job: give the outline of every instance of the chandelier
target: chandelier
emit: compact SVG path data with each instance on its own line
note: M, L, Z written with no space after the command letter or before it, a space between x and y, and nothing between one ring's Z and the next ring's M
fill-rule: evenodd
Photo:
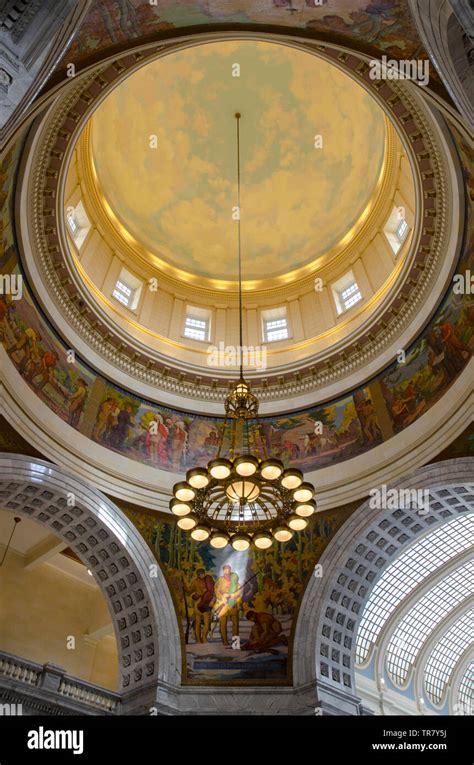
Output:
M268 456L266 443L258 416L258 400L243 377L241 236L240 231L241 208L240 199L240 114L236 113L237 133L238 247L240 343L239 347L240 377L225 400L225 422L220 434L216 457L205 467L196 467L187 471L186 480L174 484L170 508L178 518L178 527L189 532L195 541L208 541L214 548L222 548L229 544L237 551L247 550L252 543L259 550L268 549L274 541L287 542L298 532L307 527L308 519L316 510L313 484L304 481L303 472L294 468L286 468L281 460Z

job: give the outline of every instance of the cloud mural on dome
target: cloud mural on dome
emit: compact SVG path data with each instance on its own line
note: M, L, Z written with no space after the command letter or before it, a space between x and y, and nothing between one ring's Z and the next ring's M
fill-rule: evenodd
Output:
M99 186L111 209L132 237L153 253L179 269L212 278L236 279L236 233L232 213L236 201L236 111L241 112L243 278L266 278L286 273L313 261L338 244L360 218L372 198L383 166L385 139L385 115L372 97L334 66L304 52L280 44L244 41L211 43L178 52L146 66L128 78L109 95L92 117L91 146ZM150 148L150 136L156 136L156 148Z
M14 365L28 385L51 411L77 431L113 452L138 462L179 474L201 461L205 462L215 456L217 441L223 418L181 411L150 402L116 385L90 368L77 354L75 366L68 363L67 354L69 347L59 336L39 310L24 278L23 298L15 301L9 295L0 297L0 340ZM474 307L471 293L459 294L453 288L453 282L424 330L406 351L405 365L393 363L365 384L332 401L290 413L261 418L269 453L306 472L339 463L366 452L396 435L422 417L439 401L467 365L474 351ZM0 273L19 273L19 258L9 219L12 213L15 187L12 182L21 148L20 144L5 157L0 170L0 192L4 202L5 252L0 262ZM457 274L473 273L474 247L473 204L467 207L466 236L456 270ZM473 201L472 151L460 134L452 130L462 159L466 187ZM159 425L152 439L149 426L152 420ZM314 427L316 422L323 423L323 431Z

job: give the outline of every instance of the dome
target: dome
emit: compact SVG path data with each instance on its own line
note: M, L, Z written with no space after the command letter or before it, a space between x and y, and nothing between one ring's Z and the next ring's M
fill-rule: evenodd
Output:
M241 226L244 343L249 350L244 363L250 376L309 366L335 349L347 348L363 326L368 329L392 300L408 263L417 214L416 191L410 154L377 97L335 62L295 45L245 39L215 41L181 48L147 62L122 79L98 105L83 126L72 151L63 197L70 260L82 292L120 333L156 357L209 380L210 373L217 374L220 386L235 374L238 295L237 215ZM241 205L237 208L236 113L240 114ZM72 215L83 237L67 223ZM403 223L404 231L397 239L397 227Z
M2 5L0 103L3 249L0 261L0 586L5 602L0 640L0 708L4 714L114 716L154 716L274 716L280 728L292 715L323 728L337 714L344 733L352 716L363 717L375 735L345 738L348 755L372 747L408 749L459 749L473 710L473 565L474 479L472 401L474 333L471 279L474 267L468 47L460 7L434 0L420 16L418 1L324 0L115 2L5 0ZM439 737L427 736L426 715L445 716ZM410 727L386 725L384 715L411 716Z
M103 206L124 237L138 249L148 251L157 267L186 279L189 274L225 282L237 280L236 235L232 210L236 203L236 163L235 112L241 113L242 207L241 217L244 237L243 274L245 280L267 280L279 276L291 276L331 251L363 223L383 169L387 133L383 111L369 94L335 66L295 47L256 41L225 41L193 46L152 62L125 79L100 105L90 120L89 159Z

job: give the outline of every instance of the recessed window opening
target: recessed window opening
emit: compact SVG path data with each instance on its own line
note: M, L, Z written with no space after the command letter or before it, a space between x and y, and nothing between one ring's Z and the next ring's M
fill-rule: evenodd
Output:
M351 308L363 299L363 297L360 289L352 271L349 271L340 279L332 285L332 291L336 306L337 313L342 314Z
M409 233L410 228L406 218L406 212L404 207L400 206L394 206L390 215L384 228L385 235L395 255L398 253L407 237Z
M67 206L66 219L70 234L77 249L80 250L84 242L91 227L91 225L81 200L75 207L71 206Z
M205 320L195 319L187 316L185 327L185 336L190 337L188 338L204 341L206 340L207 330L207 324Z
M265 322L266 339L268 343L277 340L288 339L288 331L287 322L286 318L282 319L278 319Z
M344 306L345 310L347 310L361 300L362 298L359 288L356 282L353 282L351 285L341 292L341 299Z
M135 276L125 268L122 268L119 275L112 292L112 297L129 310L135 311L137 308L143 286L143 280L141 280Z
M289 329L285 306L275 309L270 309L262 312L263 338L265 342L273 342L283 340L289 338Z
M408 232L408 225L406 221L407 220L402 219L399 223L397 228L396 231L397 239L398 237L400 243L403 242Z
M67 219L70 230L73 236L79 231L79 226L73 212L69 212L67 216Z
M118 280L113 291L113 295L117 300L123 304L128 307L133 298L134 290L123 282Z
M210 333L210 311L194 306L187 306L186 316L184 326L183 335L190 339L205 342L209 341Z

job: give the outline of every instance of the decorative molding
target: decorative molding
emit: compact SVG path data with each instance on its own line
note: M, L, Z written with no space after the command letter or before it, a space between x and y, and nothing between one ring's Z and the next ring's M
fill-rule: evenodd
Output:
M177 474L133 461L98 444L76 431L72 440L70 425L51 415L51 411L35 394L9 361L5 350L0 345L0 360L3 373L3 385L0 384L0 400L5 417L18 432L48 458L69 470L82 479L92 483L105 493L153 509L169 512L169 499ZM330 509L367 496L373 486L391 482L434 459L443 449L464 431L474 414L474 394L472 387L474 359L467 367L442 398L432 408L429 414L414 422L407 431L403 431L369 452L345 461L343 471L340 464L308 472L308 479L316 485L318 506L322 510Z
M114 706L117 696L121 701L120 711L125 714L149 714L152 705L161 714L274 714L313 715L317 706L322 706L324 714L360 714L359 702L352 694L312 682L296 688L259 686L238 688L181 686L181 648L179 628L170 592L159 567L157 578L149 578L149 566L156 562L140 534L123 513L104 496L63 470L41 460L34 461L19 455L0 455L0 507L15 514L23 515L45 526L71 546L92 572L110 607L117 641L121 671L120 694L104 693ZM68 701L61 705L57 694L75 697L74 687L82 682L69 682L61 668L55 667L48 672L49 699L45 700L35 691L36 709L45 713L72 708ZM19 659L20 673L25 674L30 688L38 682L41 667ZM31 695L16 682L6 691L13 702ZM72 491L76 505L70 507L66 501ZM5 692L0 682L0 695Z
M1 651L0 656L0 698L3 703L9 702L23 705L23 713L30 714L64 715L71 714L99 714L110 715L119 713L121 695L67 674L63 668L48 664L41 664Z
M158 274L159 284L165 280L174 289L189 287L189 294L197 296L205 302L220 299L231 300L238 306L237 281L212 280L173 268L164 262L162 268L156 264L156 257L130 235L128 242L109 215L104 191L100 186L94 162L92 146L92 126L88 119L61 170L60 191L62 196L70 163L77 152L80 183L83 199L87 200L87 210L92 224L100 230L113 250L123 254L127 263L135 262L149 268L152 262L154 275ZM251 292L252 302L270 293L278 298L287 298L289 286L298 290L313 289L315 273L324 279L327 268L326 261L329 261L330 270L347 268L347 264L355 254L362 252L374 235L374 231L384 225L392 208L399 163L397 133L388 116L384 112L385 142L382 168L371 198L352 230L344 234L344 242L350 237L346 244L337 244L313 262L300 267L295 272L291 272L292 281L288 281L289 274L267 279L255 279L243 282L243 292ZM76 267L66 239L62 239L61 243L64 256L69 262L69 269ZM214 286L217 281L221 281L221 287ZM323 259L323 266L316 265ZM234 294L229 295L229 290L233 290ZM150 63L157 59L151 58Z
M13 78L13 108L0 129L0 142L5 146L27 117L28 112L38 94L67 50L74 36L84 20L93 0L65 0L59 4L56 0L37 2L33 3L9 3L12 17L0 30L0 60L6 60L8 72ZM5 106L5 112L10 105L8 97Z
M474 510L474 485L473 478L474 458L461 458L428 465L391 484L393 488L416 489L430 489L430 514L421 516L409 510L382 510L370 507L369 500L363 503L331 541L319 561L324 573L322 578L313 577L308 585L302 602L294 640L294 668L293 673L295 685L317 677L335 687L346 688L353 692L355 687L355 643L359 621L374 586L386 567L403 550L431 528L435 528L456 515Z
M467 10L467 4L462 0L409 0L409 6L421 39L433 62L446 88L467 124L472 129L474 125L474 92L472 68L474 25L472 21L472 6ZM459 27L459 35L450 47L450 26L453 22ZM463 44L463 32L471 49L466 50ZM462 27L462 22L470 24L468 28Z
M343 386L348 375L353 388L355 374L360 379L376 366L388 345L393 358L396 340L408 333L413 340L413 318L422 316L425 302L432 311L450 278L460 239L462 214L451 215L448 198L455 204L459 195L450 188L452 181L443 165L446 146L440 147L439 129L414 87L403 83L370 80L368 63L359 56L325 45L299 42L298 47L324 56L367 88L388 112L402 135L419 183L418 200L418 220L413 237L411 265L403 273L403 286L394 291L383 312L376 313L370 327L363 327L349 347L333 347L325 359L315 359L304 368L268 377L266 384L255 377L255 389L263 403L302 396L318 390L322 398L339 383ZM78 292L77 275L67 268L63 258L64 224L61 208L60 179L62 164L70 155L75 140L92 109L121 78L161 52L186 45L186 42L148 47L122 57L98 71L90 71L79 81L65 88L65 96L57 101L34 145L35 163L30 162L32 179L29 194L28 224L33 237L31 243L39 268L31 263L31 252L24 264L37 278L31 278L32 285L47 311L45 293L60 313L62 324L60 331L67 334L75 347L81 342L110 369L117 369L127 377L132 390L143 384L178 397L185 397L210 402L221 402L226 393L231 375L212 376L215 382L201 372L175 369L168 357L152 356L149 349L137 343L131 345L129 335L109 325L106 314L100 316L88 303L87 295ZM23 250L29 250L28 234L22 230ZM442 262L447 251L451 257L450 265ZM216 35L204 35L203 40L216 39ZM449 231L454 218L456 231ZM433 293L433 283L441 291Z
M179 684L181 673L181 651L177 619L170 593L161 569L157 567L157 577L150 577L150 566L156 566L156 561L140 534L119 508L98 491L62 469L40 460L34 460L18 455L0 455L0 505L2 509L38 522L67 543L81 559L93 575L109 607L113 622L119 657L121 690L137 688L153 680ZM70 506L71 496L75 505Z

